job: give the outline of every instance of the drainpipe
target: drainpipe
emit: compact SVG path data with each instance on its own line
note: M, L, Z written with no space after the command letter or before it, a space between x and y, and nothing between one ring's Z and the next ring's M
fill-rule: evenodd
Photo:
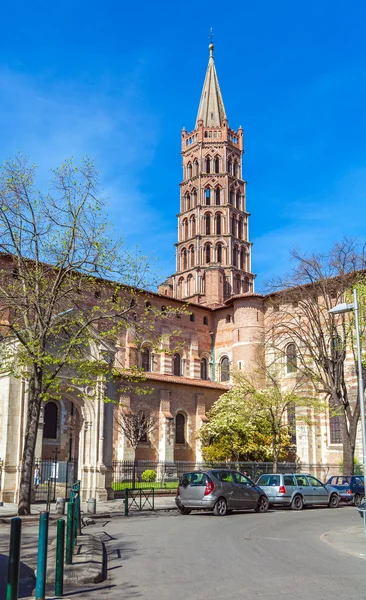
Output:
M212 366L211 375L211 379L214 383L215 379L215 336L214 332L211 331L210 333L211 339L211 356Z

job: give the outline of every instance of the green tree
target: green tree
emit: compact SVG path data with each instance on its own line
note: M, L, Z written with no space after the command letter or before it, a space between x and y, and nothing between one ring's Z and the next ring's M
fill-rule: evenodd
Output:
M0 171L0 323L2 339L2 369L24 379L27 384L27 411L22 460L18 512L22 515L30 513L30 495L35 446L41 406L42 402L69 389L79 394L84 386L102 384L108 377L119 376L126 387L140 380L142 374L136 369L125 370L122 364L117 362L118 353L114 344L126 329L133 330L137 347L142 339L155 338L155 314L153 309L140 302L138 289L149 284L149 265L145 256L128 252L122 242L116 238L106 223L98 187L98 175L92 161L87 158L77 165L70 159L53 172L49 191L44 195L36 186L36 167L20 154L15 159L5 162ZM171 311L167 312L160 319L169 318Z

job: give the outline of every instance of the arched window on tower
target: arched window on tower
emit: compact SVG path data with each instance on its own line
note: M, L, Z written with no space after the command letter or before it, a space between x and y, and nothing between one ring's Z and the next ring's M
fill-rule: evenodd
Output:
M183 224L183 239L186 240L187 240L189 236L188 229L188 219L184 219Z
M211 216L208 214L206 214L205 217L205 233L206 235L210 235L211 233Z
M236 268L238 264L238 247L235 245L234 244L233 251L233 264Z
M222 244L220 243L218 243L216 247L217 255L217 262L221 264L222 262Z
M238 235L239 239L242 239L243 235L243 220L244 219L240 218L238 224Z
M182 270L186 270L187 268L187 252L185 248L182 251Z
M190 198L190 194L188 193L187 192L186 199L186 209L187 211L190 210L191 206Z
M234 190L230 190L229 197L229 203L233 206L234 206L235 200L235 194Z
M191 233L191 237L194 237L196 234L196 224L195 217L194 215L190 217Z
M232 172L232 161L230 157L227 162L227 170L230 175Z
M231 221L232 226L231 228L231 232L234 237L237 237L237 220L235 215L233 215Z
M251 292L250 291L250 281L248 277L245 277L244 282L244 286L243 293Z
M216 235L221 235L222 231L221 230L221 215L219 212L215 217L216 225L215 230L216 228Z
M236 207L239 211L240 207L240 192L237 192L236 195Z
M288 374L295 373L297 370L297 362L296 345L293 343L291 343L287 345L286 350L286 371Z
M211 171L211 160L210 156L207 156L205 160L205 171L206 173L210 173Z
M192 176L192 164L189 162L187 165L187 178L191 178Z
M195 159L194 164L194 168L193 172L195 176L198 175L199 171L199 164L197 159Z
M191 205L193 209L197 204L197 193L196 189L193 189L192 194L191 200L192 198L192 203Z
M205 203L208 207L209 206L211 202L210 203L211 197L211 192L210 188L206 188L205 191Z
M219 157L216 157L215 160L215 173L219 173L220 171L220 162Z
M245 251L243 247L240 251L240 269L243 270L245 269Z
M194 279L192 275L189 275L187 279L187 295L190 296L194 295Z
M215 190L215 204L219 206L220 204L220 189L218 186Z
M230 377L230 365L228 357L224 357L221 359L220 366L220 380L221 382L225 382L229 381Z
M236 178L238 175L238 165L237 161L234 161L233 166L233 174Z
M185 444L186 442L186 436L185 432L186 428L186 420L185 416L181 413L176 414L175 425L175 444Z
M241 284L240 275L235 275L234 282L234 294L240 294L241 292Z
M151 368L151 353L149 348L148 347L144 347L141 352L141 362L142 370L146 372L150 372Z
M205 249L205 260L206 264L210 263L211 259L211 248L210 244L206 244Z
M58 423L58 407L56 403L52 401L47 401L44 410L44 420L43 437L47 439L57 439Z
M204 380L208 380L208 362L206 358L202 358L201 361L201 379Z
M173 357L173 375L177 376L181 376L181 357L179 353L175 353Z
M195 258L194 247L192 244L189 249L190 262L190 266L192 269L195 265Z
M178 298L182 298L183 296L183 290L184 280L185 279L181 278L178 280L177 289L177 296Z

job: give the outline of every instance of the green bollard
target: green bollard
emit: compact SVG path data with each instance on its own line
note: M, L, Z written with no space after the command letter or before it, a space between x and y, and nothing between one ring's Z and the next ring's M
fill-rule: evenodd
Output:
M128 500L128 488L126 488L125 491L124 511L125 518L126 516L127 518L129 513Z
M55 596L63 596L64 565L64 557L65 535L65 523L64 519L58 519L57 524L57 535L56 558L55 588Z
M73 532L74 526L74 503L70 501L68 505L67 520L67 527L66 550L66 564L72 564L73 548L74 547L73 542L74 536Z
M154 494L154 488L152 488L152 510L154 510L154 499L155 501Z
M6 600L18 600L19 586L19 573L20 555L21 533L21 525L22 523L20 517L11 519L10 544L9 549L7 587Z
M36 585L36 592L35 596L36 600L45 600L46 575L47 563L48 528L49 520L49 512L43 512L40 514L39 527L38 552Z

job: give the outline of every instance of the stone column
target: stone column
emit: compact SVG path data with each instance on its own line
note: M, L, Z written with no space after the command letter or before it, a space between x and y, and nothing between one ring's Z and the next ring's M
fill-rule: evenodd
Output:
M196 436L195 449L196 463L200 463L203 462L202 453L202 447L201 442L199 438L199 431L203 424L208 421L206 414L206 405L205 398L203 393L197 393L196 396Z
M160 395L159 428L159 438L158 457L159 463L174 463L174 418L170 411L170 390L159 389ZM157 476L161 478L163 474L159 472Z

